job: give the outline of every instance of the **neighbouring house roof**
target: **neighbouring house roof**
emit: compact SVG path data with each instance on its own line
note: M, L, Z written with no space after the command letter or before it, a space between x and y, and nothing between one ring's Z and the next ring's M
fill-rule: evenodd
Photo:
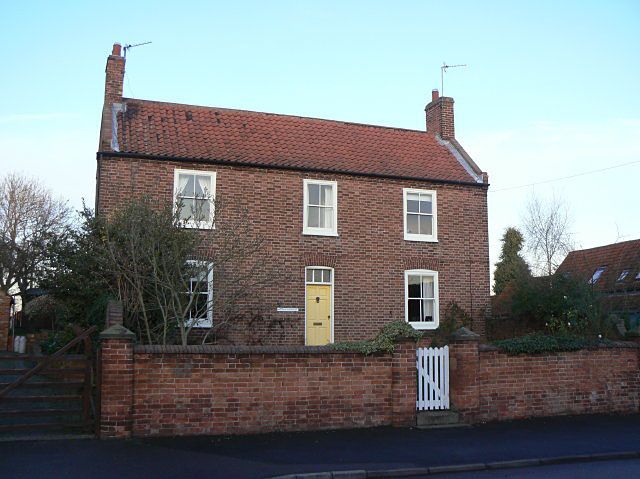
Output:
M570 252L556 271L561 274L569 274L573 277L588 282L592 280L594 289L603 292L640 291L640 239L617 243L599 247ZM601 271L597 280L594 274L600 269Z
M117 144L120 155L131 154L190 159L235 164L408 178L486 185L486 178L456 141L444 141L428 132L312 118L210 107L195 106L134 99L123 99L124 107L117 114Z

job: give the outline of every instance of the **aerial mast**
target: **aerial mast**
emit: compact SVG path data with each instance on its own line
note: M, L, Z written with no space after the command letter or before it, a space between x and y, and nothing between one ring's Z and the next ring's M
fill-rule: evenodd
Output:
M441 68L441 96L445 96L444 93L444 73L450 68L468 67L466 66L468 65L464 64L447 65L444 61L443 64L440 68ZM125 48L125 53L126 51L126 46Z

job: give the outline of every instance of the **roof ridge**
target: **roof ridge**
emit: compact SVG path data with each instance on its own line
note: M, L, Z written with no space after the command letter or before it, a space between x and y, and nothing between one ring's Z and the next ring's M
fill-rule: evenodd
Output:
M573 250L573 251L569 252L569 254L574 253L584 252L597 249L607 248L609 247L622 245L626 243L631 243L636 242L640 243L640 239L634 239L630 240L627 240L614 243L610 243L605 245L598 246L587 248Z
M311 120L323 122L337 123L341 124L372 128L376 128L428 135L430 134L425 130L421 130L389 126L347 121L290 114L259 111L234 108L188 104L136 98L127 98L123 97L123 102L131 101L134 102L141 102L166 105L178 107L185 107L209 110L222 110L232 112L252 113L257 114L282 117L295 118L303 120Z

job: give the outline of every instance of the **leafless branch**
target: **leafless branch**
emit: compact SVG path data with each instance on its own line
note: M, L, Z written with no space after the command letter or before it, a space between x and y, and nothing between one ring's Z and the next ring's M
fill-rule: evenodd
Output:
M574 242L570 230L571 220L568 207L563 200L555 196L545 201L532 194L527 204L523 227L525 234L525 245L530 256L534 271L539 275L552 275L568 252L574 248Z
M0 289L7 291L16 286L22 295L28 288L36 286L43 271L47 266L47 249L49 244L68 227L70 212L66 203L59 199L54 198L51 192L35 179L11 173L0 180Z

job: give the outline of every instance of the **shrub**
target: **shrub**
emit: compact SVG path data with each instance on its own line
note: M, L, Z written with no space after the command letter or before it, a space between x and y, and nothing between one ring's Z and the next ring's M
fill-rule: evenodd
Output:
M618 336L612 323L602 311L598 294L586 282L560 274L547 277L521 278L513 283L507 297L501 299L502 315L509 315L505 319L493 318L487 326L490 337L511 337L532 332L546 332L552 335L574 335L594 338L599 337L613 338Z
M40 342L40 345L44 354L49 355L54 353L76 337L72 330L70 325L67 325L59 330L50 332L45 339Z
M566 351L575 351L599 344L605 344L609 341L596 340L563 334L555 335L547 335L540 333L534 333L520 337L492 342L501 351L511 355L526 354L539 354Z
M449 343L450 338L453 333L462 327L470 327L471 323L471 317L467 312L454 301L450 301L447 305L443 313L442 318L437 329L429 334L432 339L431 345L434 347L440 347Z
M378 353L390 353L394 351L394 347L396 342L401 339L410 339L416 341L423 337L423 334L415 329L405 321L395 321L385 325L374 339L354 342L341 342L330 345L333 349L345 351L354 351L368 355Z

